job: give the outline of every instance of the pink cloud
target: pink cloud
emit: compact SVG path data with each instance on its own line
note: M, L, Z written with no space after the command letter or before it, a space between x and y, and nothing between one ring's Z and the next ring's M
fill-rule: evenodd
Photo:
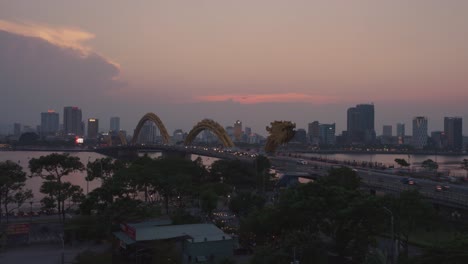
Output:
M12 22L4 20L0 20L0 29L12 33L28 37L35 37L46 41L51 44L59 47L72 49L77 52L81 57L85 58L91 55L96 54L103 58L109 63L120 69L120 65L108 58L107 58L95 51L90 47L86 45L86 42L96 37L95 35L77 28L65 27L59 27L33 23L22 23Z
M248 104L271 103L289 103L302 102L319 104L323 104L335 102L334 98L326 96L305 94L299 93L278 93L274 94L237 94L215 95L199 96L195 98L196 101L207 102L214 102L231 101L236 102L242 104Z

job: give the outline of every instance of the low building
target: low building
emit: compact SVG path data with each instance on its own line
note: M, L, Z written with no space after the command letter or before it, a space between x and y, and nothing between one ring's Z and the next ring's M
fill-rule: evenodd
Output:
M172 241L176 243L181 255L182 263L218 263L222 260L233 257L235 242L232 236L226 234L220 229L213 224L200 224L172 225L170 220L154 220L138 223L127 223L121 224L121 231L114 232L114 236L119 240L122 250L134 251L144 246L145 242L158 241Z

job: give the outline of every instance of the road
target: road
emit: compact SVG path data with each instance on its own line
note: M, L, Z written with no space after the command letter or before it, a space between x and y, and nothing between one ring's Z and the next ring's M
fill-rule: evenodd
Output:
M365 169L356 167L355 169L357 173L361 178L364 185L374 189L397 193L406 190L416 189L424 196L442 204L461 208L468 209L468 186L449 183L442 183L426 179L414 178L415 185L410 185L400 182L404 177L380 170ZM312 160L307 160L307 164L298 164L301 159L292 157L269 157L273 164L278 170L293 171L297 171L313 173L325 176L330 168L334 167L347 166L344 165ZM437 185L449 186L448 188L441 191L436 190Z

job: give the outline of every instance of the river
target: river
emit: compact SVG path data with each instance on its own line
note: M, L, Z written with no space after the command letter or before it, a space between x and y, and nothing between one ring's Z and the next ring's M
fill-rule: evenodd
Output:
M355 161L359 163L362 162L373 162L381 163L387 166L392 166L399 167L394 160L398 158L400 159L404 159L410 163L415 167L419 167L424 160L431 159L437 162L441 170L448 169L453 169L461 167L461 163L463 159L468 159L468 155L433 155L409 154L411 155L403 154L375 154L369 153L355 154L357 153L349 154L331 154L301 153L302 154L297 153L303 157L314 157L326 159L330 160L343 161Z
M0 151L0 161L10 160L22 166L27 175L31 175L28 167L29 165L29 161L33 158L37 158L51 154L54 152L32 151ZM67 181L75 185L79 185L85 194L100 186L100 180L96 180L87 182L85 179L86 175L86 171L81 172L76 172L62 178L63 181ZM31 189L34 195L33 204L34 209L40 208L40 200L45 196L40 191L40 189L43 179L39 177L28 177L25 188ZM68 152L70 155L79 157L81 162L86 166L88 161L93 161L100 158L104 158L106 156L93 152ZM201 156L204 166L210 166L217 158L203 156ZM161 153L148 153L150 157L155 158L161 156ZM192 155L192 161L199 157L198 155ZM28 203L28 209L29 207L29 201Z

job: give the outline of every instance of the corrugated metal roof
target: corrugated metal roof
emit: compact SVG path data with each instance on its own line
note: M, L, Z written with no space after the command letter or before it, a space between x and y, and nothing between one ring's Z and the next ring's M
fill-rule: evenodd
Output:
M172 222L169 218L167 218L162 219L158 219L150 220L138 223L128 223L128 225L136 229L140 228L149 227L160 226L171 225L172 223Z
M138 241L153 240L160 240L174 238L178 238L189 237L188 241L194 243L198 242L211 241L216 241L226 239L231 239L232 237L226 234L221 230L212 224L190 224L188 225L178 225L162 226L150 227L138 228L136 232Z
M118 231L113 233L116 237L127 245L132 245L130 244L136 243L136 241L132 239L126 234L123 232Z

